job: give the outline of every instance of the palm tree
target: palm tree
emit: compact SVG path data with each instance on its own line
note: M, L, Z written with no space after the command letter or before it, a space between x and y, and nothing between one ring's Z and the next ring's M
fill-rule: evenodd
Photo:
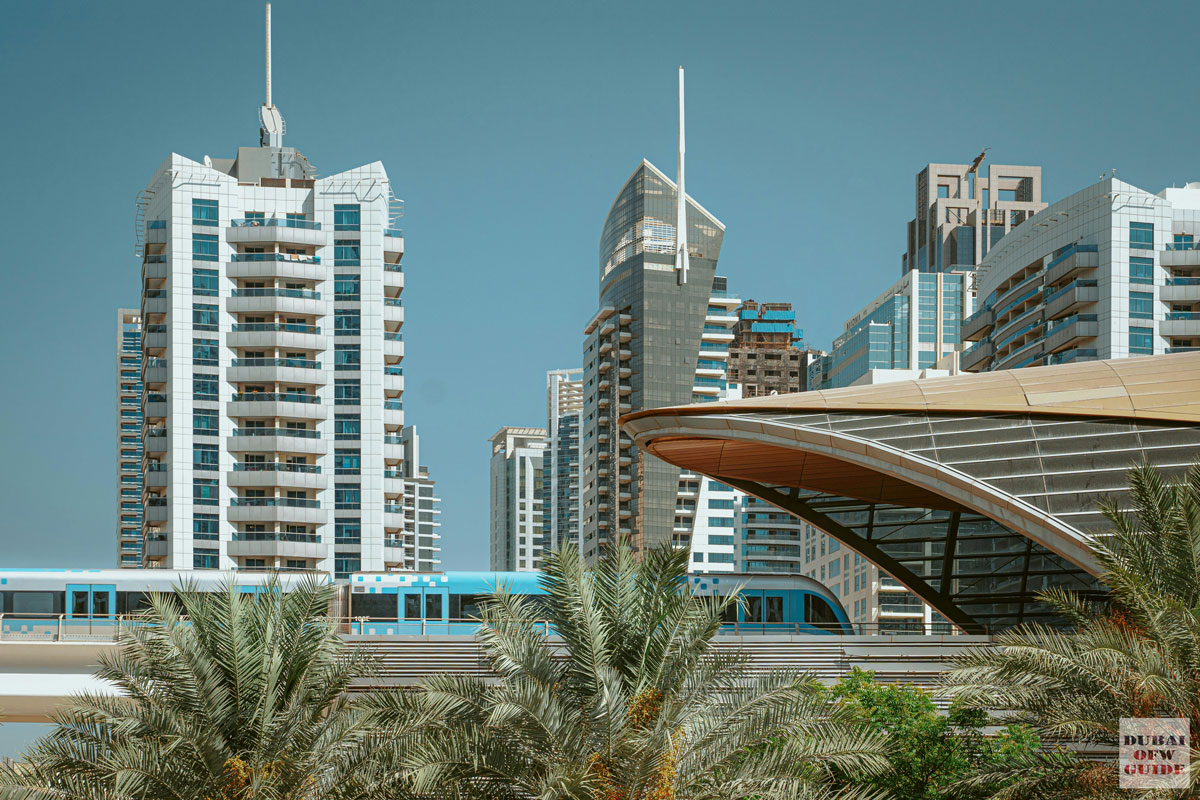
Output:
M470 676L441 676L428 680L420 693L379 695L374 702L381 722L420 728L421 744L410 749L406 758L417 790L454 797L519 799L644 800L867 796L869 791L830 788L839 774L874 773L886 766L882 739L851 720L811 678L779 673L753 674L742 654L711 646L729 600L710 602L690 594L686 580L688 552L666 548L649 551L640 562L624 543L589 571L574 548L551 554L542 561L545 596L537 600L512 594L501 587L482 609L481 639L498 681L492 684Z
M353 679L368 672L372 662L361 651L344 648L327 616L334 589L309 578L285 591L274 578L257 594L244 593L231 583L209 594L184 585L173 595L155 595L147 612L132 624L122 625L116 653L103 655L97 676L112 683L123 696L83 694L56 717L54 730L30 748L25 763L0 775L0 796L14 800L73 798L163 800L290 799L400 797L396 792L386 793L396 774L390 762L393 741L371 730L367 716L348 700L346 691Z
M1134 513L1123 512L1110 502L1102 508L1112 527L1111 535L1095 542L1094 552L1112 595L1102 608L1064 591L1046 591L1042 597L1072 625L1069 630L1029 624L999 636L993 648L977 650L959 660L945 678L948 690L977 708L1004 709L1011 721L1029 724L1044 738L1116 748L1121 717L1181 717L1189 719L1193 733L1200 730L1200 467L1192 466L1181 483L1171 483L1156 469L1145 464L1129 471ZM1006 769L980 773L971 784L990 788L1007 779L1013 782L998 797L1073 798L1129 797L1118 789L1118 770L1114 763L1077 757L1064 749L1013 760ZM1192 773L1192 790L1200 789L1200 773ZM1200 753L1192 749L1193 764Z

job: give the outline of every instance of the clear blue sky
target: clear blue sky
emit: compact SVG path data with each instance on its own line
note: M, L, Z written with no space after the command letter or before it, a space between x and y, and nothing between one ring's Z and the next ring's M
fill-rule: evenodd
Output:
M1197 155L1200 6L1190 3L1011 2L986 9L963 3L467 2L275 2L275 100L288 120L288 143L301 149L325 175L381 159L406 205L406 411L423 435L423 457L442 487L445 568L486 566L488 437L502 424L544 424L544 371L579 364L582 326L595 311L599 228L616 192L643 155L673 175L675 65L688 68L689 190L728 226L719 270L743 297L794 302L811 344L827 347L844 319L897 278L916 172L929 161L968 161L985 145L996 163L1042 164L1046 199L1058 199L1116 166L1122 178L1150 190L1200 177ZM4 153L0 216L5 274L2 500L0 563L6 566L112 566L114 556L114 310L138 304L139 267L133 256L135 196L168 152L225 157L257 141L256 109L262 101L262 5L255 2L49 2L5 4L0 36L0 152ZM0 753L11 752L31 733L26 725L0 728Z
M827 347L844 319L897 278L916 172L929 161L968 161L985 145L996 162L1044 164L1045 197L1053 201L1116 166L1121 177L1151 190L1197 178L1198 4L1008 3L980 17L964 3L325 2L275 2L275 101L288 120L288 138L326 175L380 158L406 204L406 412L423 436L423 457L441 486L445 568L486 566L488 437L502 424L544 424L544 371L580 365L581 328L595 311L599 228L615 194L643 155L674 174L676 64L688 67L689 190L728 226L719 270L743 297L794 302L811 344ZM135 195L168 152L224 157L257 140L256 108L262 101L262 3L7 3L0 38L3 257L7 283L4 334L2 565L108 566L114 564L114 309L138 304L139 267L133 255Z

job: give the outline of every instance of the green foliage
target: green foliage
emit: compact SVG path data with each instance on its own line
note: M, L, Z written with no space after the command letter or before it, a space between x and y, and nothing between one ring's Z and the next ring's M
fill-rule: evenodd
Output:
M369 672L372 663L359 651L348 651L325 618L334 588L309 580L285 593L274 579L257 595L244 593L231 584L209 594L184 586L177 591L178 606L170 596L153 596L151 609L135 624L122 626L117 653L102 655L97 677L112 683L124 696L82 694L55 718L55 729L29 749L26 763L0 773L0 797L9 800L227 800L257 798L276 800L401 797L394 789L393 740L368 727L367 718L345 694L352 680Z
M994 738L985 737L981 729L989 723L986 712L955 704L946 716L939 714L930 693L910 685L881 684L875 681L874 673L856 669L829 690L840 703L885 737L890 767L885 772L867 779L866 783L889 791L895 800L940 800L944 798L967 798L981 796L977 790L955 786L980 763L999 764L1040 747L1038 737L1029 728L1009 726Z
M1094 543L1094 552L1112 596L1106 607L1096 607L1065 591L1046 592L1042 597L1074 625L1073 632L1030 624L998 637L995 648L980 649L960 659L946 678L946 688L971 707L1007 709L1009 720L1029 725L1045 739L1116 747L1121 717L1185 717L1194 733L1200 730L1200 517L1200 465L1191 468L1182 484L1172 484L1153 467L1141 466L1130 471L1131 497L1136 514L1106 504L1103 511L1112 525L1111 535ZM1118 773L1115 763L1088 760L1063 749L983 766L967 781L971 787L993 791L996 797L1063 800L1129 797L1117 787ZM1194 771L1190 796L1200 789L1200 771ZM1144 792L1142 798L1182 796ZM1193 765L1200 755L1193 749Z
M811 678L781 673L753 674L741 653L713 646L724 605L704 602L687 592L687 550L655 549L639 560L622 544L589 572L574 549L548 555L543 561L545 600L536 604L501 589L484 608L481 638L499 681L491 684L465 675L432 677L418 693L381 695L375 699L377 718L387 725L411 725L421 742L407 753L415 790L465 798L593 800L728 800L739 797L776 798L867 797L877 794L869 786L840 790L830 784L834 774L871 775L885 768L881 737L865 729ZM549 618L558 637L548 637L539 621Z

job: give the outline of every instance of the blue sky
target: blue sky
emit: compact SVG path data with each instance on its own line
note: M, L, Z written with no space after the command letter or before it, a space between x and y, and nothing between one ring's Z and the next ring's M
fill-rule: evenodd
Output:
M704 2L324 3L283 0L274 4L275 101L288 120L288 138L326 175L380 158L406 204L406 412L423 436L423 457L442 487L445 568L486 565L488 437L502 424L544 425L544 371L580 364L581 329L596 308L598 238L604 215L623 181L643 156L674 174L676 64L688 67L689 190L728 226L719 270L742 297L794 303L810 344L827 347L846 318L897 278L916 172L929 161L968 161L985 146L996 162L1044 164L1044 194L1052 202L1116 166L1120 176L1150 190L1200 177L1196 158L1197 102L1184 80L1198 73L1197 4L1007 3L1007 15L974 16L960 3L710 3ZM114 309L138 303L139 266L133 255L134 197L166 154L228 156L257 140L256 109L262 101L262 5L256 2L162 3L37 3L9 4L0 36L5 172L0 211L8 285L4 332L3 564L108 567L114 558Z
M930 161L966 162L986 146L997 163L1042 164L1045 199L1053 201L1117 167L1120 177L1152 191L1200 177L1196 156L1199 5L1194 3L1014 2L988 8L952 3L509 2L281 2L274 3L275 101L288 120L288 137L325 175L381 159L406 205L406 408L423 437L422 455L442 488L445 568L486 566L488 437L502 424L544 425L544 371L580 364L581 329L596 309L598 239L603 218L621 184L644 155L673 175L676 64L688 67L689 190L728 226L719 269L743 297L794 303L811 344L827 347L846 318L897 278L916 172ZM262 101L262 4L255 2L49 2L6 4L0 34L0 151L5 154L0 216L5 271L3 436L1 562L6 566L111 566L114 562L114 310L138 302L139 266L133 255L135 196L168 152L223 157L257 141L256 109ZM0 727L0 753L12 752L33 732L24 725Z

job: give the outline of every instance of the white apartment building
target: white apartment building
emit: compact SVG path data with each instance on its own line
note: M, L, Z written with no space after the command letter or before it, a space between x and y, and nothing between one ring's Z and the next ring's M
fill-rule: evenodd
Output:
M441 565L440 500L436 492L435 481L431 479L427 467L420 465L419 438L415 426L406 426L402 432L404 450L402 468L405 489L402 512L405 516L405 528L416 531L415 544L416 552L414 569L423 572L439 571ZM407 541L402 538L398 541L390 542L385 539L385 547L408 547Z
M543 428L505 426L491 438L490 481L491 514L490 519L491 569L498 571L533 571L539 569L544 537L543 471L547 445L547 431Z
M141 406L142 388L141 377L142 351L141 346L142 326L138 309L117 309L116 353L117 423L116 429L117 479L117 564L123 568L141 567L143 509L142 502L142 411Z
M1106 178L1048 207L998 244L980 266L978 311L963 323L963 336L975 343L962 354L961 365L964 370L982 371L1176 352L1200 346L1200 181L1154 194L1114 178Z
M138 200L138 251L142 258L143 379L145 512L143 566L177 569L317 570L343 576L357 570L411 569L436 562L437 546L421 547L417 529L403 511L417 476L407 463L403 405L403 234L395 225L401 206L379 161L322 178L296 149L282 146L283 120L269 98L261 111L260 146L238 148L236 157L193 159L172 153L155 171Z

